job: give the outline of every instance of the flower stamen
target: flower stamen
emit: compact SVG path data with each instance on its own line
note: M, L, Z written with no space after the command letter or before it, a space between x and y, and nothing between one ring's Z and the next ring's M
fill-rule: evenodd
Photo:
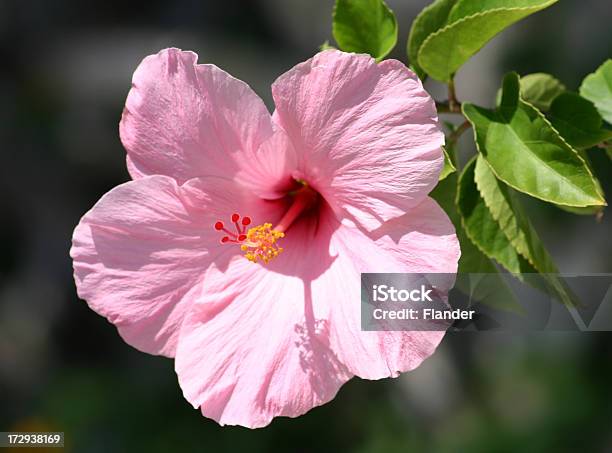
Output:
M285 232L301 214L307 211L316 204L318 194L305 183L302 188L291 194L294 201L274 229L271 223L266 223L246 229L252 222L250 217L246 216L242 217L237 213L233 213L230 218L235 228L234 232L227 229L222 221L217 221L214 225L215 230L226 233L221 239L221 244L238 244L248 260L255 263L260 262L267 263L278 256L284 250L276 242L285 236Z
M250 261L255 262L261 261L267 264L272 259L279 255L284 250L276 243L279 238L284 237L284 233L272 228L272 223L266 223L246 230L247 226L251 224L251 218L247 216L242 218L237 212L231 215L231 220L235 227L235 232L228 230L222 221L217 221L214 225L215 230L225 232L227 234L221 238L221 244L239 244L245 253L245 257Z
M273 229L271 223L266 223L249 229L246 235L246 239L241 246L241 250L245 253L245 257L250 261L255 263L261 260L266 264L271 260L279 255L284 250L276 243L279 238L284 237L284 233Z

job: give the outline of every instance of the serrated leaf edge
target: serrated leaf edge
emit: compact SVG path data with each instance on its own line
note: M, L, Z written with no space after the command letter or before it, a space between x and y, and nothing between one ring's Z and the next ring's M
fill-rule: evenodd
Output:
M483 248L478 241L476 241L466 226L465 219L460 210L458 208L457 211L461 220L461 224L465 233L468 238L477 249L485 256L499 265L503 268L508 270L510 272L514 272L509 269L496 258L492 256L487 252ZM465 175L465 171L462 171L459 176L457 183L459 188L461 184L461 181ZM477 156L473 156L464 167L464 169L468 167L473 163L471 162L476 160ZM458 190L455 199L455 206L458 207L459 203L460 190ZM489 207L485 202L485 206L491 215L498 224L500 223L493 217ZM484 201L484 198L477 186L478 193ZM510 243L516 251L516 249L510 240L509 241ZM505 232L502 229L502 233L507 237ZM519 253L521 256L523 255Z
M488 202L480 183L479 185L479 179L475 177L475 185L492 217L500 227L501 231L508 240L515 250L518 253L535 269L539 272L544 273L541 269L525 251L522 246L518 244L518 237L512 238L509 235L506 231L507 225L503 226L500 218L495 216L490 200ZM484 165L488 167L494 175L492 168L482 155L478 155L477 159L481 158ZM527 239L525 233L519 225L517 220L517 229L526 242ZM516 215L513 212L513 214L516 219Z
M563 93L563 92L568 91L567 88L563 82L551 74L543 72L536 72L534 73L529 73L522 76L519 73L519 93L522 100L528 103L522 96L523 90L521 85L521 81L530 76L546 76L555 81L562 89L562 93L558 94L557 97ZM536 108L542 113L545 113L533 104L533 103L529 103ZM551 102L554 101L556 97L551 100Z
M586 204L573 204L559 203L550 199L545 198L522 189L500 177L498 173L490 166L495 176L510 187L520 192L525 193L533 197L550 203L554 205L558 205L576 207L599 206L607 206L605 199L597 184L593 181L597 193L602 201L602 205ZM546 124L550 126L560 139L578 158L584 165L589 176L594 180L594 176L586 164L584 160L574 148L570 146L567 142L551 124L541 112L531 104L520 98L519 102L531 108L543 119ZM472 125L475 146L479 154L484 157L477 139L477 135L476 128L474 123L465 112L465 106L476 106L470 103L464 103L462 106L462 113Z
M559 0L550 0L537 7L530 6L524 7L500 8L496 8L464 17L447 25L435 32L429 35L423 42L418 50L417 59L418 65L429 75L434 78L433 76L426 71L420 60L422 50L430 40L443 33L457 24L467 21L479 16L484 16L502 11L508 11L533 10L536 12L546 8L557 2ZM479 52L489 41L486 41L475 53Z

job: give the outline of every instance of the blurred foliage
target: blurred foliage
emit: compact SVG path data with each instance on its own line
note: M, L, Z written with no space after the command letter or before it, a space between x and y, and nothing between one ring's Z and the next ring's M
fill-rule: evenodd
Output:
M142 57L170 45L197 50L203 61L211 61L250 82L266 101L274 77L316 51L316 45L328 38L333 1L321 2L262 0L254 1L196 2L189 0L140 2L0 1L0 54L4 62L0 77L0 194L0 396L0 429L46 429L66 432L66 452L254 451L449 452L610 450L612 343L608 334L543 334L520 337L491 334L449 334L438 352L417 370L398 379L370 382L355 379L344 386L332 402L297 419L277 419L267 428L253 431L235 427L222 427L203 417L183 399L170 360L141 354L121 341L114 328L76 299L68 250L72 231L80 216L106 191L127 179L117 128L132 72ZM516 68L521 73L553 73L575 93L586 74L593 73L610 51L610 10L607 0L564 2L531 17L512 33L516 43L496 57L499 73ZM547 246L561 268L610 271L609 215L597 225L592 218L573 216L539 200L523 197L528 217L540 230L549 233ZM608 194L612 177L608 156L599 148L586 152L592 167ZM403 33L426 2L389 2ZM442 182L452 189L439 195L453 205L457 174L451 174ZM402 48L390 54L406 61ZM469 83L482 84L482 77Z

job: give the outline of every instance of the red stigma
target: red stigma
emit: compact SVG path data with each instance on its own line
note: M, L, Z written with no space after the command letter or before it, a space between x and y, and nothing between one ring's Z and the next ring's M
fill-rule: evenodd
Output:
M222 221L218 220L214 225L214 229L218 231L222 231L228 235L221 237L221 244L232 243L241 243L245 241L247 237L246 234L246 226L250 225L252 220L249 216L244 216L240 222L241 216L237 213L233 213L230 218L235 227L235 231L231 231L227 229Z

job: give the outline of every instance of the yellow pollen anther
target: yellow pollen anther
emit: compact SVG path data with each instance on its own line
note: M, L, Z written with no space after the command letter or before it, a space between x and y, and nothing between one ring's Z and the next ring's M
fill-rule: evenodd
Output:
M253 227L248 230L246 234L246 239L241 246L241 250L245 252L245 257L250 261L255 263L261 260L266 264L281 253L284 250L276 244L277 240L284 237L284 233L280 231L273 229L271 223L265 223L265 224Z

